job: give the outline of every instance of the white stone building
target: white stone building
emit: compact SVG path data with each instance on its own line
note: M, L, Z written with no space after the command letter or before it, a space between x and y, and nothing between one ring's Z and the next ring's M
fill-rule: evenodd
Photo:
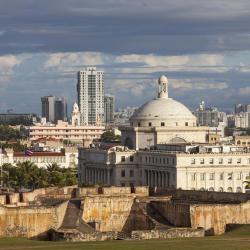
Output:
M132 149L139 149L147 147L149 148L158 144L173 143L180 142L178 143L195 142L205 143L208 132L208 127L201 127L197 126L197 119L191 112L189 109L179 102L168 97L168 79L164 76L160 76L158 84L158 96L157 98L146 103L137 110L130 119L130 126L122 126L119 128L122 133L122 144Z
M31 162L35 164L40 168L41 167L45 167L49 164L56 163L61 167L70 168L75 168L78 164L78 149L73 147L66 147L64 151L65 152L48 152L44 151L40 152L32 152L34 153L30 156L26 156L24 152L14 152L13 149L9 149L1 150L0 153L0 166L3 164L7 163L15 165L19 162L21 163L27 161Z
M78 103L81 115L81 125L100 125L104 123L104 71L97 71L95 67L87 67L87 70L79 71L78 74L77 90L78 98Z
M208 127L199 127L196 123L196 117L182 104L168 97L167 84L167 78L163 75L159 80L159 85L158 98L150 101L137 110L130 120L130 126L121 126L122 142L124 146L114 147L108 150L80 148L78 170L79 184L93 185L97 184L121 186L137 186L146 185L151 187L174 188L193 190L223 191L232 192L244 192L246 177L250 175L250 151L248 146L229 145L225 146L216 144L212 145L206 144L208 133Z
M115 147L108 150L88 149L79 149L79 160L78 171L79 183L91 185L97 184L121 186L137 186L146 185L152 187L156 186L164 188L179 188L187 190L198 190L234 192L245 192L245 185L246 177L250 175L250 153L244 147L226 146L228 147L216 146L207 146L199 149L202 152L190 153L184 145L180 146L176 145L175 147L185 151L149 150L130 150L125 147ZM192 148L197 149L197 146L189 146Z

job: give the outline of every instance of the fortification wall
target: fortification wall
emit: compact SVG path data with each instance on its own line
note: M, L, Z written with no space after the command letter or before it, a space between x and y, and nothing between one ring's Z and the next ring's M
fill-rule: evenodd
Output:
M190 215L190 205L188 204L177 203L177 204L170 200L171 201L157 201L151 202L157 211L159 211L169 222L171 224L175 226L185 227L189 227L191 226Z
M54 228L58 228L62 224L68 201L54 207L44 207L40 206L38 207L34 206L30 207L0 207L0 237L27 237L29 238L34 237L38 237L42 238L45 237L49 229Z
M102 195L104 196L89 196L84 198L83 203L83 211L82 218L85 222L89 223L93 223L97 225L97 230L102 232L115 231L129 231L137 229L139 230L151 228L152 226L146 215L141 211L139 206L137 202L135 202L135 197L130 195L110 196Z
M238 204L202 204L190 205L190 214L191 224L192 228L196 228L203 227L207 232L207 234L216 235L224 234L227 224L250 224L250 200L249 202Z

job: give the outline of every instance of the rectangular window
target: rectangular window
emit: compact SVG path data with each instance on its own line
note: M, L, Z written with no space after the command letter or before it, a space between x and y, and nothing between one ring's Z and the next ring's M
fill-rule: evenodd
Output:
M125 162L125 156L121 156L121 161L124 162Z
M214 163L214 159L212 158L210 158L209 161L210 164L213 164Z
M205 173L201 173L200 176L200 180L203 181L205 180Z
M223 159L221 157L219 160L219 164L223 164Z
M233 173L232 175L232 173L228 173L228 180L232 180Z
M130 170L130 177L134 177L134 170Z
M130 162L133 162L134 160L134 156L130 156Z
M165 124L164 122L161 122L161 125L162 127L166 125Z
M191 159L191 164L195 164L195 159Z
M238 158L237 160L237 164L240 164L241 162L241 158Z
M151 127L152 125L151 121L150 123L149 121L148 126Z
M220 173L220 180L223 180L224 178L224 173Z
M204 159L200 159L200 164L204 164Z
M214 180L214 173L210 173L209 176L209 180Z
M242 178L242 174L241 173L237 173L237 180L241 180Z
M194 181L195 181L196 177L196 174L195 173L191 175L191 180Z
M122 170L121 173L121 177L125 177L125 170Z
M229 158L228 160L228 164L232 164L232 158Z
M145 162L147 163L147 155L145 158Z

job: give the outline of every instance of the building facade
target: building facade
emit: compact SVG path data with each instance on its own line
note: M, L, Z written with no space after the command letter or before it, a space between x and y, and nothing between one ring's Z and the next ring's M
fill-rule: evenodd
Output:
M115 97L110 95L105 95L104 100L104 118L105 116L104 120L106 124L109 124L114 122L115 103Z
M195 190L227 192L245 192L245 183L246 179L250 174L250 152L242 147L203 146L197 150L197 146L174 145L170 145L174 151L166 150L130 150L125 147L115 147L108 150L87 149L80 149L79 154L78 175L80 184L92 185L97 184L121 186L142 186L144 185L152 187L173 188L189 190Z
M55 125L43 125L31 126L29 129L29 134L30 140L37 140L41 138L52 138L57 139L68 140L74 142L82 142L83 140L87 140L91 141L94 139L99 139L104 131L105 128L102 126L77 126L69 124L68 122L58 121L59 122Z
M173 99L168 96L168 79L164 76L160 76L158 83L158 96L157 98L146 103L136 110L130 119L130 126L123 126L119 127L122 134L121 138L122 144L131 149L141 149L148 148L158 145L156 144L175 143L196 142L205 143L207 139L208 127L202 126L197 126L197 120L190 110L181 103Z
M42 117L45 117L47 122L50 122L55 123L59 120L67 121L67 103L65 98L58 97L52 96L45 96L41 98L42 108Z
M15 165L18 163L27 162L25 161L31 162L37 165L39 168L48 166L50 164L55 163L64 168L76 168L78 164L78 149L73 147L66 147L63 152L32 152L34 153L30 156L26 156L24 152L15 152L14 153L12 149L1 150L0 153L0 165L5 164L11 164Z
M79 71L78 74L77 90L78 98L78 105L80 110L81 118L81 125L100 125L104 123L104 71L97 71L95 67L87 67L87 70Z

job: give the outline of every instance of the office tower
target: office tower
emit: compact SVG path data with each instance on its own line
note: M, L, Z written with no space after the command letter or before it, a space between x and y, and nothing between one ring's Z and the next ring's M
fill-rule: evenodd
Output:
M99 125L103 124L104 120L104 71L97 71L95 67L87 67L87 69L78 72L78 81L77 85L78 101L78 105L80 110L81 116L81 125Z
M54 122L55 116L55 97L53 96L45 96L41 98L42 106L42 117L45 117L47 122Z
M115 100L114 96L110 95L105 95L104 100L104 113L105 119L104 117L105 123L112 123L114 120L114 112Z
M51 95L49 96L45 96L41 98L42 106L42 117L45 117L47 122L51 122L55 123L59 120L67 121L67 104L65 98L59 98Z
M55 117L54 121L57 122L59 120L66 121L67 119L67 103L65 98L56 98L55 101Z
M240 114L238 113L246 112L246 105L238 104L236 104L235 107L235 114Z

